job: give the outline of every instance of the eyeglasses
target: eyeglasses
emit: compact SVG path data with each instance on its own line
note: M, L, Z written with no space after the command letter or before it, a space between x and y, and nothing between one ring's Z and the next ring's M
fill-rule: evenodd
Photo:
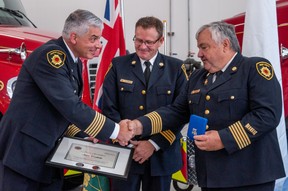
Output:
M146 46L150 47L153 46L156 42L160 40L161 36L156 40L154 41L148 41L150 40L146 41L145 41L141 39L137 38L136 38L134 35L133 40L135 44L135 45L139 46L143 44L143 42Z

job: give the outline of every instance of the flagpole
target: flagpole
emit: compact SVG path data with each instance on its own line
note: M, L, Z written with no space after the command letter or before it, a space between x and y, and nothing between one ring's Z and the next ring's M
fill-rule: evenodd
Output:
M164 35L164 55L167 55L167 21L165 20L163 20L164 32L163 37Z
M105 10L103 22L104 27L102 33L102 48L100 56L99 54L99 59L97 71L95 81L95 85L94 98L92 107L99 112L101 112L101 106L103 91L103 85L105 76L109 70L113 58L117 56L122 56L126 54L126 50L125 43L123 28L124 27L123 22L124 13L123 12L123 4L122 0L106 0ZM83 190L92 191L98 190L105 191L110 191L110 185L109 180L106 176L98 175L93 175L88 173L84 173L84 179Z

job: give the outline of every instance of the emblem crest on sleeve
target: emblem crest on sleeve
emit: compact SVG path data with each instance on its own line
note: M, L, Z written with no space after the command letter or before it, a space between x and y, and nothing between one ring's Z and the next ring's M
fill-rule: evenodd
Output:
M274 71L272 65L270 63L264 62L259 62L257 63L256 64L256 68L258 73L263 77L268 80L271 80L272 79L274 75Z
M63 66L66 58L66 54L63 52L59 50L53 50L47 53L47 59L49 63L49 64L55 68L59 68Z

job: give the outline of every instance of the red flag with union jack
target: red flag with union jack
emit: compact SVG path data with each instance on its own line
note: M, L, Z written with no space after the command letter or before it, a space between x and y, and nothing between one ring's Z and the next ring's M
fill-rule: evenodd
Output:
M121 15L120 14L120 0L107 0L106 3L104 18L103 23L104 21L104 28L102 32L102 43L103 47L99 57L98 67L96 75L94 96L93 105L93 109L101 113L101 103L102 93L103 93L102 89L104 78L109 68L110 63L115 56L120 56L126 54L124 35ZM90 191L97 189L105 191L109 191L110 189L109 179L105 176L101 176L85 173L84 176L83 189Z
M102 45L103 45L101 54L99 56L99 61L98 68L96 76L95 89L94 95L93 108L97 111L101 112L101 99L103 91L102 90L103 81L112 59L116 56L120 56L126 54L124 35L122 22L122 18L120 14L120 2L117 0L107 0L106 3L104 18L103 23L104 21L104 28L102 34Z

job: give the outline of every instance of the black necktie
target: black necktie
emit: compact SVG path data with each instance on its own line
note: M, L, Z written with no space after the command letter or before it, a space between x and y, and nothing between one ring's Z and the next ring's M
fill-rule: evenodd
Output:
M213 81L213 76L214 74L213 73L209 73L204 83L206 86L206 87L210 87L212 85Z
M206 86L208 87L212 85L216 80L223 72L221 70L215 73L209 73L206 79Z
M223 72L221 70L217 72L213 75L215 75L214 80L212 83L214 83L220 76Z
M151 63L149 61L145 61L144 63L146 66L144 73L145 78L146 82L147 85L148 83L151 72L150 67Z

